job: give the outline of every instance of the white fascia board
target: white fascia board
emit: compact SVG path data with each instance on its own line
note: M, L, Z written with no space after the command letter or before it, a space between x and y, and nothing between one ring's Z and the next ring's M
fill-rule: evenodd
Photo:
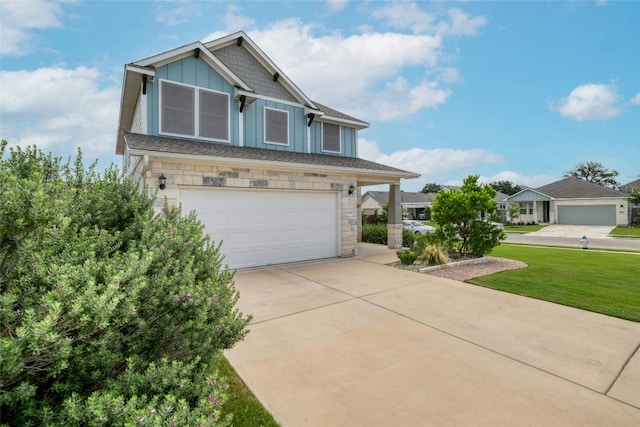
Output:
M325 115L321 118L321 121L333 123L337 124L348 125L354 127L359 130L361 130L369 127L371 125L367 122L357 121L335 117L331 116Z
M357 169L345 167L320 165L316 165L305 163L293 163L281 161L273 161L249 159L241 159L224 157L208 156L151 151L147 150L129 149L129 155L135 155L181 159L202 162L214 162L217 164L230 164L254 166L259 166L265 168L272 168L276 167L287 170L321 171L334 171L338 173L361 175L371 178L387 178L396 183L402 178L411 179L420 177L420 175L409 172L403 173L399 173L391 171L383 171L364 169Z
M135 64L128 64L124 67L126 71L133 72L138 74L145 75L153 77L155 77L155 70L154 70L144 67L139 66Z
M236 75L207 49L205 45L200 42L194 42L189 44L133 63L132 66L146 67L151 66L156 68L193 55L193 50L200 49L200 57L219 73L234 86L239 86L246 90L252 89Z

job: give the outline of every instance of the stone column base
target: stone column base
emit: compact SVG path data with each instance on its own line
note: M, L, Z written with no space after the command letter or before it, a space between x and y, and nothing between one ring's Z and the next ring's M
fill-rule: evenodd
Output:
M387 224L388 240L388 248L393 249L401 249L403 240L402 235L403 228L402 224Z

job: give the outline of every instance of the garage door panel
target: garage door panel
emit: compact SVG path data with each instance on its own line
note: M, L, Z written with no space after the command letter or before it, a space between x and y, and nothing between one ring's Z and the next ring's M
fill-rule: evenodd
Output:
M584 225L607 225L616 226L616 205L612 204L613 205L593 205L571 206L558 206L558 224Z
M205 230L216 244L222 239L223 243L221 250L225 257L225 262L232 268L238 268L332 257L338 256L338 199L335 193L265 190L189 189L179 189L179 199L185 213L196 209L199 218L205 225Z

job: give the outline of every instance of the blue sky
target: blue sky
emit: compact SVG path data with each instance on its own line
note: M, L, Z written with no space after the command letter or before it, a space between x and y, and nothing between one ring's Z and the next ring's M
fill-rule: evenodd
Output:
M197 40L205 41L243 29L310 98L371 123L371 127L359 133L359 156L422 174L421 178L402 182L403 191L419 191L426 182L457 185L469 174L478 174L484 182L503 180L535 187L557 180L580 162L596 161L619 173L618 181L625 183L640 177L640 2L634 1L477 1L473 2L293 1L190 2L184 1L84 1L46 2L1 0L0 5L0 135L13 145L36 145L61 157L71 156L79 145L87 159L99 159L99 168L122 161L114 152L124 65Z

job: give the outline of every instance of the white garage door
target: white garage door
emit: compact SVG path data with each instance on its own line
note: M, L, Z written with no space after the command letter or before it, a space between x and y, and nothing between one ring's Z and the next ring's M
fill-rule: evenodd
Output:
M230 268L240 268L333 257L338 256L338 198L336 192L316 192L261 190L193 189L180 189L178 197L184 213L195 210L199 218L205 225L205 232L210 235L215 243L223 242L221 249Z

